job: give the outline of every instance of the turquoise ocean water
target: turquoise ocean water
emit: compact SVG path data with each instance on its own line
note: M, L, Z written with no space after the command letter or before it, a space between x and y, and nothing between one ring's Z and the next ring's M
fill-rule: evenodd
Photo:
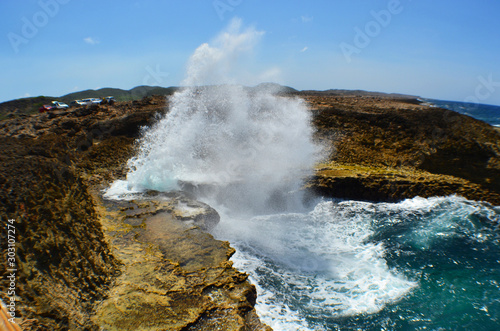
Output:
M309 212L269 215L237 220L223 220L215 234L217 238L229 240L238 251L233 259L237 268L248 272L259 293L257 309L262 319L276 330L500 330L500 208L451 195L452 197L416 198L397 203L377 203L322 200Z

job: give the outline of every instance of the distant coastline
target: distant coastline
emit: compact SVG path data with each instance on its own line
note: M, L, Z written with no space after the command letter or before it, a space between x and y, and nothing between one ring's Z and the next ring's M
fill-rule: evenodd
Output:
M441 108L455 111L459 113L473 117L473 118L481 120L491 125L496 127L500 127L500 106L491 105L485 104L479 104L464 102L451 101L432 99L424 99L418 99L433 107L437 107Z
M381 97L386 98L404 99L413 100L429 106L447 109L481 120L496 127L500 127L500 106L453 101L440 100L405 94L377 92L372 91L339 89L317 90L298 90L288 86L284 86L273 83L263 83L253 87L248 87L250 90L255 89L271 89L285 94L327 96ZM105 88L94 90L90 89L71 93L58 97L46 96L29 97L10 100L0 103L0 119L6 118L10 114L27 114L36 113L39 107L45 104L49 104L54 100L58 100L69 104L71 101L86 98L97 98L112 95L118 101L132 101L155 95L171 95L183 87L176 86L164 87L158 86L138 86L128 90L113 88Z

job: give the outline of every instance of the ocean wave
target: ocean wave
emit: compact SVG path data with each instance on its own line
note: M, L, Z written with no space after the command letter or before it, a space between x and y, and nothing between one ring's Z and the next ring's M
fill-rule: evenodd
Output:
M233 258L235 267L250 274L252 282L258 287L257 310L263 321L277 330L321 330L350 321L359 321L358 316L385 316L393 312L386 307L396 307L401 300L405 301L401 309L411 304L413 297L423 301L429 286L426 279L433 276L427 270L439 270L439 263L431 262L436 259L443 263L470 268L478 267L468 262L467 256L461 258L452 253L456 244L472 246L471 250L498 245L498 233L491 224L500 223L500 208L455 196L428 198L415 198L396 203L374 203L354 201L320 201L311 212L268 215L245 219L223 218L214 233L219 239L229 240L238 251ZM491 257L485 257L484 265L494 263ZM415 318L408 307L405 318ZM470 269L481 278L482 270ZM470 298L471 302L480 302L484 298ZM442 300L453 294L443 294L438 300ZM440 321L432 321L427 325L439 325ZM494 292L487 295L500 297ZM427 309L423 304L419 309ZM431 312L420 312L425 315Z

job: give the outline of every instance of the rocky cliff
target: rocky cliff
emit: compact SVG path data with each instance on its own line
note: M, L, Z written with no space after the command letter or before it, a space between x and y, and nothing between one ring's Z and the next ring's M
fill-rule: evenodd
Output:
M16 314L21 319L24 330L46 330L93 329L93 324L90 319L94 304L104 298L113 278L119 271L118 262L111 253L103 235L101 224L98 222L93 200L87 190L87 186L76 171L64 159L63 155L56 155L66 143L59 138L35 140L23 138L1 137L0 142L2 149L0 156L0 216L5 226L8 219L14 220L16 249L15 293L17 297ZM0 287L5 290L8 286L6 275L11 274L7 269L7 265L2 260ZM1 232L2 256L7 256L7 230ZM2 299L7 302L6 292L2 291Z
M5 225L9 219L15 220L17 245L16 316L24 330L164 330L212 330L221 325L227 330L267 330L260 322L253 307L256 296L255 287L247 281L247 275L234 269L229 259L234 252L228 243L216 240L205 231L217 223L218 215L214 210L178 193L174 196L159 196L152 191L149 198L120 203L103 200L101 189L115 179L124 176L126 160L132 155L135 139L143 126L150 124L166 110L164 97L151 97L138 101L121 103L114 106L97 106L26 116L17 116L0 122L0 179L1 193L0 216ZM8 288L7 265L1 263L1 289ZM7 231L1 232L2 252L7 254ZM7 302L7 293L2 291L2 299Z
M316 174L309 183L317 192L328 196L376 201L394 201L417 196L425 197L458 194L470 199L487 201L496 205L500 204L500 135L498 129L485 123L455 112L423 105L415 98L370 96L343 96L313 93L299 93L309 103L314 115L313 121L317 129L317 138L330 146L330 157L317 168Z
M3 224L9 219L15 220L17 248L17 314L25 330L161 330L213 330L223 325L225 330L265 330L254 310L256 294L246 275L234 269L229 260L234 251L228 243L217 241L205 231L218 221L214 211L180 192L165 195L150 191L150 196L119 202L103 200L101 191L107 184L126 175L126 161L134 152L134 142L143 126L149 125L169 108L164 97L149 97L144 100L31 115L14 115L0 122L0 214ZM314 176L308 180L307 186L315 192L329 197L391 201L417 196L460 194L468 198L500 205L500 134L487 124L450 111L424 106L412 97L301 92L290 92L306 100L313 115L313 124L317 127L316 139L329 148L330 156L318 165ZM0 287L6 288L7 265L0 264ZM0 233L4 257L7 252L7 231Z

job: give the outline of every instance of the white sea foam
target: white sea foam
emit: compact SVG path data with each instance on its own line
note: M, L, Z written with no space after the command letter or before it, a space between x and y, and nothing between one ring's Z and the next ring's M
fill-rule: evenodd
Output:
M357 210L372 208L372 204L357 203L357 207L351 203L341 204L325 201L319 203L312 212L300 214L296 213L261 216L250 219L230 220L224 217L215 234L218 238L230 240L237 248L238 253L234 258L236 266L250 273L260 290L257 308L264 321L276 329L290 330L294 328L305 329L305 316L325 316L336 317L378 312L388 304L396 302L414 288L417 284L388 267L384 259L385 251L384 245L367 240L373 234L370 223L372 219L363 214L357 215Z
M120 200L131 200L138 196L137 195L141 193L140 191L134 189L129 185L128 181L122 180L116 180L111 186L104 191L103 197L107 199Z
M408 199L399 203L374 203L354 201L344 201L340 202L322 201L309 213L289 213L260 216L249 219L235 219L222 215L221 223L214 233L217 238L229 240L238 250L233 258L235 267L250 273L252 282L257 285L258 293L257 310L264 321L277 330L322 330L324 318L345 317L376 313L406 297L419 286L418 282L407 277L403 273L388 266L385 257L387 252L382 240L390 239L414 247L415 252L423 252L440 241L461 238L481 243L496 240L497 233L484 230L481 219L488 223L500 221L498 207L467 200L458 196Z
M388 203L377 204L376 207L377 212L372 215L373 219L377 219L377 215L392 213L396 215L390 219L384 217L378 218L386 225L395 226L403 223L407 226L411 227L413 231L408 231L401 240L414 246L414 248L424 250L430 247L437 241L449 238L467 237L481 241L487 240L491 235L478 232L478 228L482 226L474 219L479 215L481 215L490 222L500 223L500 219L496 210L499 207L493 207L486 203L471 201L456 195L443 197L422 198L418 197L406 200L396 204ZM380 228L383 224L377 224Z

